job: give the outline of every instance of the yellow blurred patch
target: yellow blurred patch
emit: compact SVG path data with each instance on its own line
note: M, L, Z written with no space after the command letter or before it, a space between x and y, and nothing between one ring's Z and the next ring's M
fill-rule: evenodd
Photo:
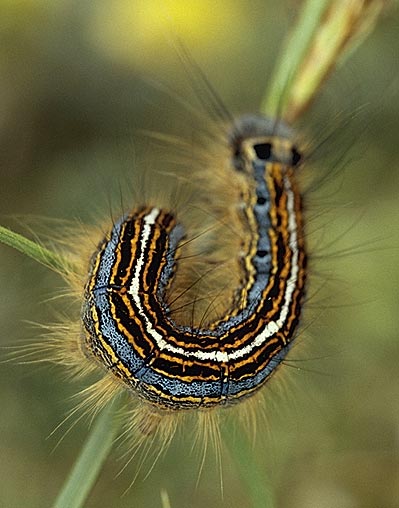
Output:
M101 52L116 60L129 65L154 66L154 61L148 61L149 54L170 54L170 47L177 36L190 47L199 46L203 48L208 46L211 33L217 37L220 31L221 22L227 17L238 22L239 17L237 12L238 4L235 8L231 1L225 0L216 2L208 0L167 1L151 0L135 2L131 0L110 0L97 5L93 12L88 28L90 40ZM155 65L163 64L158 60Z

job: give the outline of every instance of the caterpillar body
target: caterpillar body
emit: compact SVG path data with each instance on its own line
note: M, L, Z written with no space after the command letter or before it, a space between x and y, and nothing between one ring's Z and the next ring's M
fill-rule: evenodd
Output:
M296 180L296 170L301 161L301 156L293 141L293 132L281 122L258 116L246 116L234 122L228 137L230 160L213 170L222 172L220 176L227 186L233 181L238 181L241 201L235 204L235 213L246 234L241 243L240 253L234 254L241 273L241 286L234 291L234 296L221 315L201 326L194 326L176 319L171 315L168 296L175 272L179 270L179 251L186 233L175 214L156 206L139 207L121 217L101 242L92 259L82 310L84 330L84 348L117 378L142 398L161 409L179 410L230 404L255 392L268 380L289 350L299 322L306 278L306 259L302 219L301 199Z

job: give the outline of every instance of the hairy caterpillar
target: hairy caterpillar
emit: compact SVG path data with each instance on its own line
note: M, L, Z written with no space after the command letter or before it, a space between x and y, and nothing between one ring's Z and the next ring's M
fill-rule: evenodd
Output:
M144 207L117 221L109 235L101 242L99 252L94 256L83 308L83 319L86 332L85 345L103 365L143 397L158 406L173 409L205 407L230 403L255 391L269 378L286 353L296 331L304 289L306 257L304 251L300 199L293 170L301 158L287 134L289 129L263 117L247 117L235 122L230 142L231 152L230 161L211 171L224 171L219 177L231 187L238 186L243 201L233 205L244 224L242 255L236 257L244 272L241 286L235 289L235 302L216 321L202 328L195 328L186 323L176 323L171 317L165 293L171 283L176 253L185 233L173 215L155 207Z

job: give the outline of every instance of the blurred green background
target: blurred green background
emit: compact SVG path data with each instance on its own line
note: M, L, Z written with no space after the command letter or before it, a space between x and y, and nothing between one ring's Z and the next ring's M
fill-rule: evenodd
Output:
M315 171L327 172L350 146L336 180L309 196L312 226L323 255L312 264L314 295L304 318L306 330L286 364L265 390L268 426L259 430L247 469L257 482L271 483L278 508L397 508L399 504L399 377L398 314L399 288L398 251L399 246L398 99L399 10L393 7L380 19L377 28L345 66L337 71L311 112L300 122L308 135L317 141L321 131L334 133L316 154ZM102 1L0 0L0 222L24 232L14 216L39 216L92 222L97 213L106 213L118 197L120 182L155 160L162 166L162 149L154 147L139 131L154 130L194 140L199 124L181 101L201 108L173 45L170 31L180 36L233 114L257 111L284 36L293 22L299 1L167 1L167 15L156 0L112 0ZM8 508L51 506L87 434L87 422L80 422L53 450L66 428L47 438L73 403L68 399L80 388L79 383L64 382L57 369L3 362L0 367L1 390L0 439L0 507ZM197 487L199 452L192 452L188 442L177 438L146 480L143 473L126 496L121 496L131 480L129 471L114 479L123 464L117 453L108 461L86 507L161 507L160 489L166 489L172 507L252 507L251 495L229 441L223 453L224 498L220 494L218 467L210 454ZM0 344L21 344L38 333L28 322L50 323L58 311L72 312L62 300L48 301L62 290L62 281L48 270L4 246L0 246ZM344 131L335 117L338 111L347 116L358 111ZM336 255L347 248L350 255Z

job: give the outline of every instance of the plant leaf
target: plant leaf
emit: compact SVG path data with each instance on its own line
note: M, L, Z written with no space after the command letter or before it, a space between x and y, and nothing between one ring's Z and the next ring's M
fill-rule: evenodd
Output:
M114 417L116 410L115 398L97 417L93 427L67 479L54 504L54 508L78 508L83 507L86 500L96 481L105 460L110 452L117 429L117 425Z
M73 268L67 259L60 255L48 249L42 245L23 236L3 226L0 226L0 242L5 244L15 249L42 264L62 274L70 272Z

